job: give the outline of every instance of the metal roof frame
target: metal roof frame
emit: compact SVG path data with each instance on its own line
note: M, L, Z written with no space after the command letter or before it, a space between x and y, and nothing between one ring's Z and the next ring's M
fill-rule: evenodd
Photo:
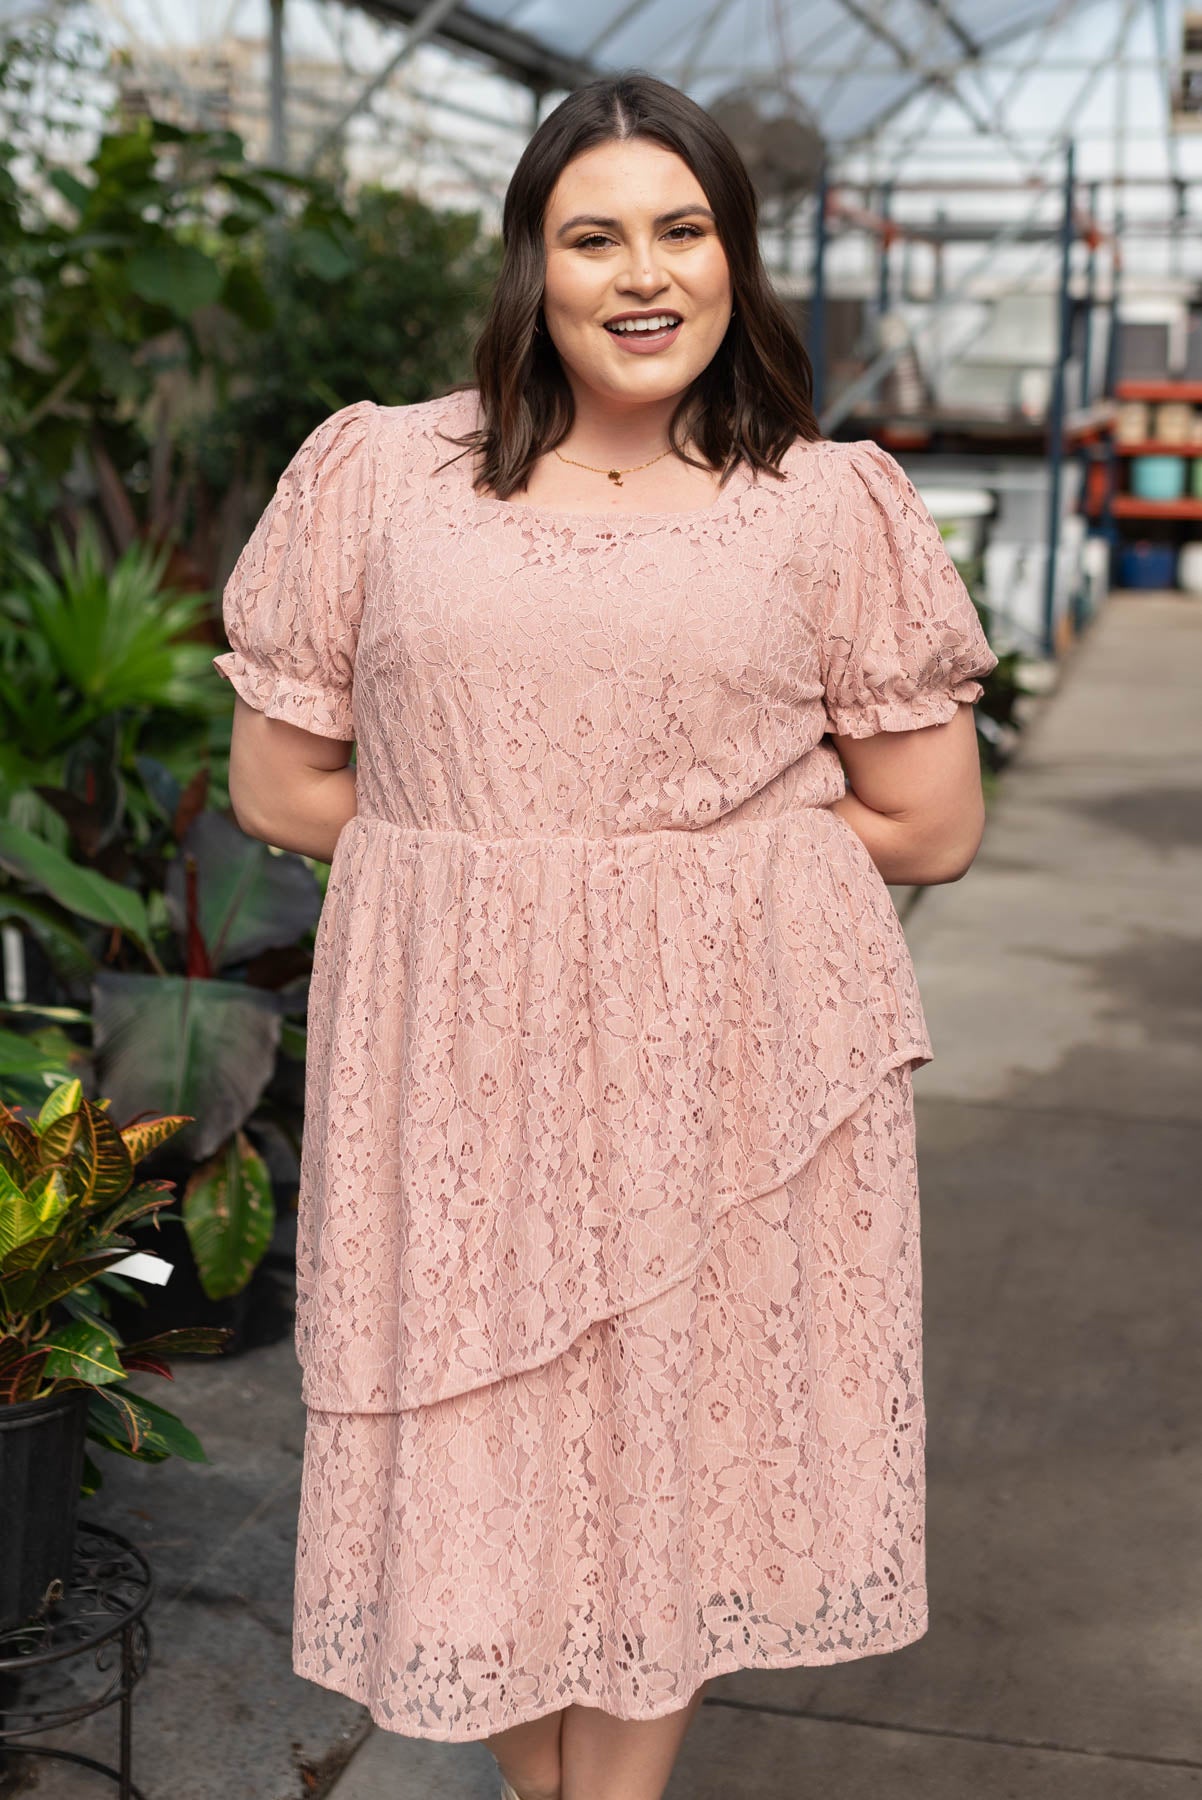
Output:
M485 60L501 72L534 91L542 93L573 88L598 72L585 60L556 51L537 36L493 20L468 6L457 4L436 29L439 40ZM365 14L387 25L414 26L426 7L424 0L340 0L341 4Z
M442 112L448 167L473 146L456 140L453 117L487 119L468 78L462 92L442 77L395 80L420 44L431 44L531 98L530 111L502 120L512 101L491 102L506 147L489 174L471 179L496 200L511 129L518 136L536 124L543 102L610 68L651 67L704 102L744 78L799 99L829 138L832 162L852 177L867 169L882 183L926 170L938 177L931 155L966 156L966 171L977 163L976 148L1028 179L1040 175L1047 157L1070 137L1085 145L1106 136L1131 150L1099 178L1108 186L1146 163L1147 128L1139 110L1152 82L1165 95L1175 75L1168 0L1016 0L992 10L986 0L596 0L588 11L551 0L312 0L325 19L357 15L397 35L369 54L380 59L375 72L342 51L348 99L335 88L307 109L305 141L316 125L321 138L307 165L386 89ZM254 0L254 10L271 11L273 150L282 154L287 73L282 14L294 0ZM1173 180L1197 179L1199 164L1178 135L1167 100L1150 121ZM126 15L123 0L91 0L118 22ZM1115 64L1121 72L1101 109L1097 92ZM152 66L172 63L154 52L151 42L140 47ZM1023 105L1031 81L1040 82L1038 107ZM1097 8L1102 29L1078 21ZM954 124L958 112L971 135L963 142ZM11 13L21 0L0 0L0 14ZM42 10L55 9L61 0L41 0ZM514 22L536 17L539 30ZM1064 96L1046 82L1055 73ZM224 30L239 0L230 0Z

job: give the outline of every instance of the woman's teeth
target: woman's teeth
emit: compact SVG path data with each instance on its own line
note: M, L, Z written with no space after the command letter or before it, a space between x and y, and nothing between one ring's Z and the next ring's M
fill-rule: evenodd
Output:
M681 322L678 315L658 315L644 318L619 321L606 324L606 329L615 332L634 332L658 330L673 327Z

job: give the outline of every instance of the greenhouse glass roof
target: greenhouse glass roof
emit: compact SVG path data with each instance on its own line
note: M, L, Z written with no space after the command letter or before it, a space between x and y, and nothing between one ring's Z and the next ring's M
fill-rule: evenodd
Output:
M376 20L408 25L437 10L436 37L475 52L546 93L569 88L592 72L639 67L681 86L707 105L734 88L751 86L811 116L835 153L879 147L888 132L910 161L946 160L959 140L976 156L1000 158L995 174L1030 176L1067 135L1107 148L1080 158L1081 174L1202 175L1201 135L1173 131L1169 94L1178 78L1184 7L1180 0L929 0L593 0L480 0L447 9L436 0L345 0Z
M1058 181L1068 138L1075 142L1077 178L1137 190L1142 181L1157 216L1167 216L1169 188L1153 199L1150 185L1202 180L1202 117L1174 119L1170 96L1182 86L1183 0L588 0L284 0L284 37L289 111L297 143L341 129L384 175L429 181L430 149L418 171L413 146L443 145L443 160L470 193L497 196L534 121L531 92L546 111L563 92L596 73L637 67L679 85L707 106L748 88L768 116L791 112L812 123L829 148L836 179L927 183ZM263 110L267 85L269 0L0 0L0 26L42 15L93 17L132 63L147 93L192 93L198 109L211 88L215 107L229 69L256 87ZM254 96L244 85L237 98L253 118ZM404 117L390 108L400 98L412 108ZM1194 91L1202 96L1201 54Z
M1013 0L1003 9L993 0L890 0L887 6L867 0L699 0L609 0L585 8L568 0L475 0L474 12L527 33L560 52L599 68L638 66L676 81L703 102L737 82L762 82L785 89L805 100L823 120L829 136L854 137L923 88L942 83L1068 8L1051 0Z

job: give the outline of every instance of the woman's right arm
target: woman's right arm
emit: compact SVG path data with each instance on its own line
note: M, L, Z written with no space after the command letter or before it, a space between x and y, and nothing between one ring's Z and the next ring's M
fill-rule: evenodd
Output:
M363 400L331 414L307 436L285 469L225 585L222 611L231 649L212 658L218 672L232 683L236 697L231 743L229 785L233 815L244 832L274 846L329 862L342 827L356 812L356 772L349 762L356 734L353 699L354 664L366 593L365 554L371 527L374 488L371 440L378 408Z
M229 771L230 802L238 825L248 835L275 846L330 863L340 831L357 807L355 766L348 761L352 743L312 732L254 709L239 694L235 701Z

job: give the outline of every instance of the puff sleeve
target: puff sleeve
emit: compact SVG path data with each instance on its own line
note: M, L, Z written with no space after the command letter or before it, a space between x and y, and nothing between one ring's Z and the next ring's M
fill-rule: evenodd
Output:
M960 702L975 702L983 692L980 679L998 664L971 599L929 511L897 460L870 439L840 445L831 465L835 490L831 571L823 613L820 656L828 731L854 738L945 723L953 717Z
M223 622L231 649L211 659L218 671L253 708L318 734L344 740L353 740L352 688L356 647L364 597L364 555L372 502L371 432L377 408L372 401L358 401L335 412L314 428L297 449L231 572L223 592Z

